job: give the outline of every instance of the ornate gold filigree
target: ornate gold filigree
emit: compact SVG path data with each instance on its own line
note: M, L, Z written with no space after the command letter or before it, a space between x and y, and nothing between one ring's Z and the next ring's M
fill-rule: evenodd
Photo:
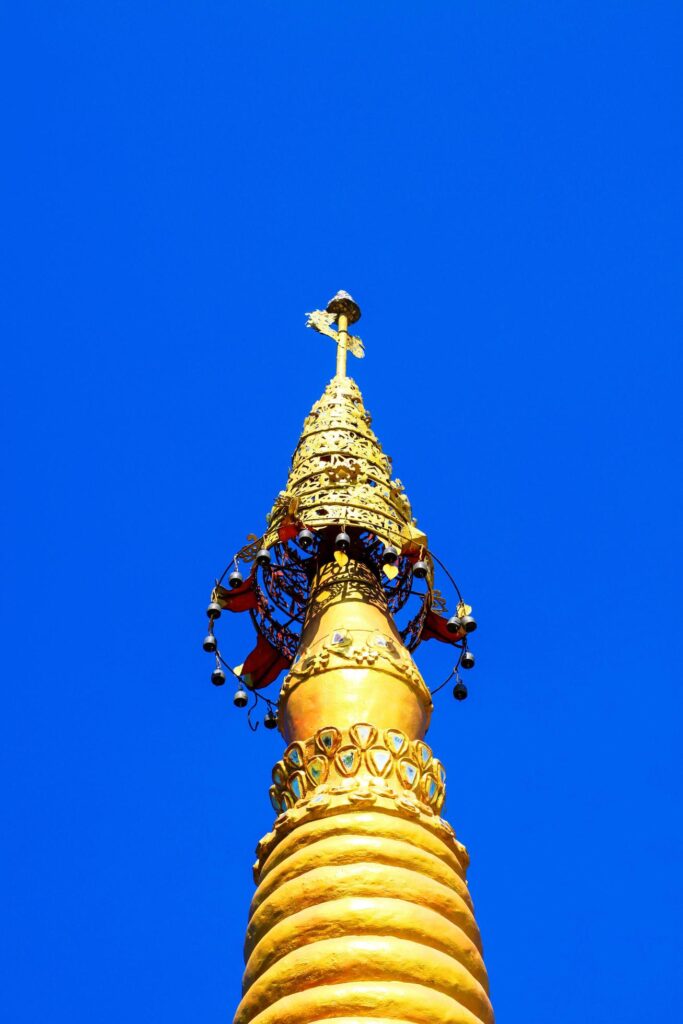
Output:
M235 557L237 561L241 561L248 563L253 562L262 543L260 539L255 534L251 533L247 535L248 543L241 548Z
M445 771L440 761L434 757L430 747L421 740L412 741L398 729L379 730L369 723L357 723L344 732L328 725L307 740L294 742L286 749L282 759L273 768L270 795L272 806L278 812L284 812L316 793L321 792L337 795L348 792L353 778L360 787L357 799L376 799L376 788L387 789L408 800L411 806L421 804L427 813L440 812L445 798Z
M292 466L286 488L278 496L268 517L267 547L276 542L278 529L296 504L296 518L314 531L340 524L366 529L375 534L385 543L391 543L405 551L415 552L427 547L427 539L412 516L411 506L401 481L391 477L391 464L370 426L370 418L364 407L361 392L354 381L346 377L334 377L305 421L303 431L292 460Z
M339 345L344 345L356 358L363 358L365 354L363 343L360 337L348 335L345 331L335 331L332 326L338 319L337 313L327 311L315 310L306 314L307 318L306 326L311 328L329 337Z

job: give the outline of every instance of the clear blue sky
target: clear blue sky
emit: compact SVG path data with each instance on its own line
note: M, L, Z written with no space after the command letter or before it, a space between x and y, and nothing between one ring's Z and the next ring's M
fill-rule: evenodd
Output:
M345 287L362 303L367 359L354 367L376 429L436 550L450 565L480 618L470 700L458 706L444 690L429 738L450 772L447 814L472 856L471 880L499 1024L631 1024L678 1017L681 1002L680 643L680 537L683 8L675 2L369 3L91 2L6 4L2 17L3 334L5 671L1 748L5 819L2 1021L167 1024L227 1022L237 1000L254 846L273 821L266 786L282 745L277 734L249 732L228 691L212 689L201 643L210 583L249 531L260 532L308 410L333 372L332 343L305 331L303 314ZM447 649L420 648L418 662L433 685L452 667ZM251 638L238 619L222 623L225 652L239 662Z

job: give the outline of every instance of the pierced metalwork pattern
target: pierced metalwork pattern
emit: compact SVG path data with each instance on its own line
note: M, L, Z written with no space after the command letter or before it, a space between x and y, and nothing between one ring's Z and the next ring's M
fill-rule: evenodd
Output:
M302 435L293 457L291 470L286 489L278 497L268 518L269 528L266 540L267 546L278 541L277 531L288 514L289 505L294 498L297 502L297 517L310 528L318 529L337 524L355 525L372 531L385 543L391 543L399 547L426 547L426 538L417 528L401 480L391 480L391 463L370 427L370 418L364 408L360 389L349 377L337 378L331 381L305 421Z

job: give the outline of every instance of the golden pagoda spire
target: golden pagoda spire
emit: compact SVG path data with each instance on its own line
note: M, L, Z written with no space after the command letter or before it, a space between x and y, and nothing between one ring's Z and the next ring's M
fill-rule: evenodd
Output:
M213 588L207 651L217 649L212 626L222 610L250 610L260 641L240 671L242 685L235 699L239 705L287 669L277 702L269 700L265 724L279 727L287 746L272 773L271 801L277 816L272 830L259 842L254 870L256 885L247 930L242 998L233 1024L491 1024L493 1017L479 935L466 882L467 853L441 815L445 794L445 769L424 739L432 711L432 695L409 653L420 641L434 637L457 646L459 668L473 664L466 637L477 626L460 597L456 614L446 619L443 600L433 586L434 563L399 480L391 479L391 464L374 434L357 385L346 374L346 352L362 355L362 343L348 334L348 327L360 318L360 308L342 291L322 310L309 314L309 325L337 341L337 373L305 421L285 490L276 499L264 538L255 538L237 555L237 563L254 563L247 579L234 568L227 588ZM417 600L417 612L404 626L399 621L408 600Z

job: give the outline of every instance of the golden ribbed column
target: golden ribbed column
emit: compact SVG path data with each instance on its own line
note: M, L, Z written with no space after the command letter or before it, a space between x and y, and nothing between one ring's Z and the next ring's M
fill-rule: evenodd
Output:
M358 560L341 558L323 563L313 580L300 649L280 693L279 722L288 747L273 771L272 802L280 812L273 829L259 844L254 872L257 888L251 904L246 940L243 994L233 1024L370 1024L476 1024L493 1020L479 934L465 878L468 855L439 813L444 800L445 772L424 739L431 711L431 697L388 612L384 591L372 569Z

